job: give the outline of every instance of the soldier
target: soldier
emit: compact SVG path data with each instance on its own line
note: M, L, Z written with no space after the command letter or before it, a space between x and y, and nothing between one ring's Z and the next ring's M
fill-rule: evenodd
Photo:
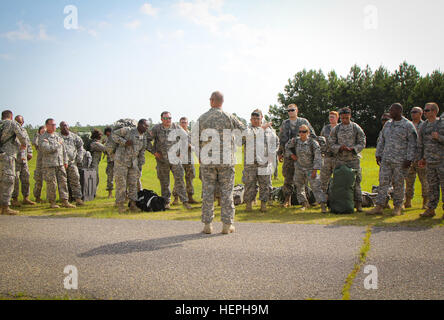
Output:
M328 142L330 149L335 156L335 167L345 165L352 169L357 170L356 180L354 186L354 193L355 207L358 212L362 212L362 195L361 191L362 171L360 166L361 152L366 147L366 137L364 132L359 125L351 121L351 109L347 107L340 109L339 114L341 123L332 129Z
M91 166L96 170L97 183L97 187L99 183L99 164L101 160L102 156L102 153L106 153L106 147L100 142L102 137L102 134L100 130L94 129L93 130L91 134L91 144L90 146L92 158L92 162Z
M421 214L421 217L434 217L436 208L438 206L440 194L440 186L443 193L444 187L444 121L443 117L437 118L439 108L437 104L433 102L425 104L424 112L427 119L421 126L420 129L418 141L418 150L419 166L422 168L426 167L426 174L428 185L428 194L429 196L426 211Z
M146 119L141 119L136 128L129 128L125 127L112 132L112 138L118 145L114 158L114 174L116 185L116 205L120 213L126 212L125 203L127 188L128 186L128 197L130 201L130 210L133 212L140 212L136 205L137 197L137 182L141 176L141 172L140 168L145 158L144 153L147 147L146 142L145 133L148 129L148 123Z
M23 128L24 120L23 116L17 115L15 118L15 120L22 128L27 140L27 146L25 150L20 150L17 155L16 162L16 174L15 179L14 190L12 196L12 206L20 207L20 204L18 200L20 185L21 182L21 189L23 197L23 204L28 205L33 205L37 204L29 199L30 189L30 174L28 165L28 161L32 159L33 152L30 140L26 130Z
M418 175L421 185L422 190L423 204L422 208L426 210L427 200L428 196L427 195L428 186L427 185L426 172L425 168L420 168L418 165L418 161L414 161L408 171L406 179L406 190L404 208L411 208L412 206L411 202L414 196L414 190L416 175ZM411 111L412 122L419 133L419 128L424 121L422 119L423 112L422 108L418 107L414 107Z
M246 134L243 138L244 152L244 167L242 180L245 186L244 199L247 211L252 211L252 202L256 199L257 189L257 184L259 184L259 198L261 202L261 211L266 212L272 186L271 176L272 176L273 161L276 156L277 147L279 146L278 139L274 131L271 127L271 123L268 123L268 127L264 130L262 127L263 121L263 115L261 110L257 109L251 113L251 123L246 132Z
M70 131L69 126L64 120L60 124L60 128L61 130L60 135L64 141L65 149L67 154L68 160L68 165L66 169L68 186L71 190L73 199L75 199L76 205L80 206L84 205L82 198L82 194L80 182L80 176L77 164L78 163L82 162L83 154L83 142L81 138L76 134Z
M56 190L58 185L59 195L62 202L62 207L71 208L77 207L68 202L69 193L68 195L67 176L66 170L68 167L68 158L64 141L56 132L56 124L54 120L50 118L45 121L46 131L39 139L39 150L42 154L42 168L43 176L47 186L47 197L50 203L50 208L60 208L56 203Z
M285 151L285 145L293 138L298 136L299 127L304 124L308 126L312 137L316 138L316 134L314 130L307 119L298 117L298 108L296 104L291 104L287 107L287 111L289 115L289 119L285 120L282 124L280 131L280 148L278 152L280 162L283 162L282 170L284 178L283 192L285 197L284 207L289 207L291 204L291 199L292 187L294 179L294 161L290 158L284 157Z
M386 123L380 135L377 146L376 153L376 159L377 163L380 167L379 178L379 190L376 202L376 207L372 210L367 212L367 215L372 215L383 214L383 208L385 204L389 188L393 183L393 198L394 206L393 215L398 216L402 214L402 208L405 191L405 178L409 168L415 158L416 153L417 133L415 127L409 120L402 116L403 106L398 103L394 103L390 108L390 115L392 119Z
M165 208L170 209L171 192L170 187L170 171L173 173L176 191L185 208L189 210L192 209L188 201L189 201L185 188L184 179L184 169L181 163L174 164L170 161L168 153L171 147L177 143L176 141L169 141L168 138L173 131L182 132L185 137L189 135L178 125L172 122L171 112L166 111L161 113L161 123L154 126L150 132L153 143L152 147L148 145L148 150L155 156L157 164L157 174L161 187L161 193L167 204Z
M20 212L10 209L10 202L14 186L16 173L15 168L17 154L19 150L25 150L28 142L27 137L19 124L13 120L13 113L9 110L2 111L2 119L0 123L0 131L1 129L0 138L0 196L1 214L8 215L16 215Z
M210 100L211 109L199 117L196 125L194 126L192 134L193 145L198 148L202 182L202 222L205 224L203 232L210 235L213 231L212 222L214 218L214 195L216 186L220 186L221 204L221 219L223 223L222 234L234 233L235 229L233 225L235 212L235 208L233 200L233 193L235 174L235 163L234 150L235 150L233 129L245 130L246 126L234 116L223 111L222 107L224 100L223 94L217 91L212 93ZM224 132L226 141L230 137L232 139L224 144Z
M391 118L390 113L384 113L381 117L381 122L382 128L383 128L388 121L392 119ZM387 194L387 198L386 203L384 207L384 209L391 209L389 202L389 197ZM382 133L382 129L381 130L379 133L377 141L379 141L380 137Z
M316 172L322 168L322 157L320 147L317 141L311 138L309 132L309 128L306 124L299 127L299 138L293 138L286 146L286 153L295 163L295 169L294 182L296 186L298 201L302 206L301 210L304 211L310 207L306 194L305 189L308 180L315 196L317 202L321 204L322 213L327 213L326 198L324 192L322 191L320 177Z
M108 198L111 199L113 195L112 196L112 192L114 188L113 182L114 174L114 158L113 154L108 154L110 153L106 152L107 162L106 172L107 176L107 186L106 190L108 191ZM106 145L107 140L110 136L112 132L112 128L111 127L107 127L104 131L105 137L103 144L104 145Z
M339 116L338 112L334 111L330 111L329 116L329 124L325 125L321 131L320 135L326 138L327 146L327 150L325 154L323 154L323 164L320 173L320 177L322 190L326 199L327 199L328 185L332 174L335 167L334 159L335 159L333 152L328 148L328 139L330 135L332 129L338 124Z
M187 163L181 163L184 170L185 174L186 189L188 197L188 203L193 204L199 203L193 199L194 192L193 181L195 177L195 172L194 161L192 152L194 148L191 144L191 133L188 128L188 120L186 117L182 117L179 123L181 127L188 135L188 159ZM173 205L178 205L178 201L179 197L176 190L176 184L173 190L173 194L174 198Z
M35 148L37 153L37 157L36 166L34 172L34 180L35 182L33 190L33 194L35 198L37 203L42 203L41 196L42 189L43 185L42 162L42 154L39 150L39 143L41 135L46 131L45 126L40 126L33 139L32 144L33 144Z

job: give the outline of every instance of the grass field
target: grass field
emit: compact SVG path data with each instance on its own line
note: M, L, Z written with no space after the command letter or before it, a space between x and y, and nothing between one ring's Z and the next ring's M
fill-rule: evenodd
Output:
M420 217L422 201L419 180L417 179L412 209L407 209L402 217L390 217L390 210L386 210L385 215L381 217L369 217L362 213L347 215L321 214L319 207L303 212L297 207L286 209L280 207L276 204L269 208L267 213L258 212L258 207L252 212L245 212L245 205L237 206L235 222L280 223L311 224L338 225L355 225L364 226L371 225L389 227L421 227L428 228L436 226L444 226L443 212L440 205L437 211L437 216L433 219L424 219ZM96 199L82 207L74 209L49 209L48 203L35 206L21 206L20 215L49 216L62 218L71 217L80 217L132 219L200 221L201 212L200 205L194 205L192 211L187 211L181 206L173 207L170 211L155 213L118 214L117 210L114 206L114 199L107 199L106 184L106 161L102 160L100 164L100 182ZM378 185L378 167L375 162L374 157L375 149L365 149L361 165L363 169L363 175L362 190L371 192L372 185ZM160 194L160 186L156 174L155 158L147 152L146 156L147 162L143 169L142 182L144 188L153 190ZM201 189L201 182L197 177L194 181L196 199L200 201ZM242 165L236 165L236 184L241 183L242 175ZM31 199L34 182L32 177L35 166L35 157L30 161L31 179ZM284 183L280 167L278 180L273 180L273 186L280 186ZM220 221L220 209L215 209L216 221ZM41 196L45 198L45 193Z

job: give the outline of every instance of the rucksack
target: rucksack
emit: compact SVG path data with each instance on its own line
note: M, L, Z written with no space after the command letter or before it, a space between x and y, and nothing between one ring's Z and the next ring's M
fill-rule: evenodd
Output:
M120 119L113 124L112 129L113 132L120 129L125 128L133 128L137 127L137 121L133 119ZM109 156L113 156L117 150L118 144L112 139L112 135L110 135L107 139L106 143L104 145Z
M271 200L274 201L280 202L282 205L285 201L285 198L282 187L276 187L278 188L273 188L271 194ZM306 185L306 191L305 189L307 199L311 205L317 202L316 201L314 194L309 186ZM297 188L294 186L292 186L291 201L291 205L294 206L300 205L300 204L297 198Z
M354 186L357 174L356 171L350 168L345 165L342 165L333 170L333 178L330 183L328 195L328 204L330 208L331 213L342 214L350 214L354 213Z
M165 211L166 200L162 197L158 196L154 191L145 189L138 192L137 197L136 206L140 209L145 212L154 212Z
M83 142L83 147L86 151L91 152L91 142L92 144L91 133L89 132L79 132L78 134L82 140Z

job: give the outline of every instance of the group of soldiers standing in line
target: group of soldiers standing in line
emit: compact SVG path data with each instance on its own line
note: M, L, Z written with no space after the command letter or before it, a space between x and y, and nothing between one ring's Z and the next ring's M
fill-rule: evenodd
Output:
M262 211L266 212L272 186L272 160L278 158L283 164L284 187L284 207L290 207L293 186L296 187L298 201L304 210L310 207L305 190L309 184L323 213L327 213L328 185L335 168L344 165L357 171L354 189L355 209L362 213L362 194L361 190L362 172L360 164L361 152L366 147L366 135L359 125L351 121L352 111L347 107L329 113L329 122L318 137L307 119L298 117L298 108L294 103L287 107L289 118L283 122L278 137L269 123L264 123L262 113L258 108L252 112L249 126L244 125L238 118L221 110L225 98L218 90L211 95L210 102L211 108L199 118L192 131L202 137L206 130L214 130L219 134L221 150L225 147L223 138L224 130L239 130L252 137L254 160L247 163L245 149L243 179L245 186L244 199L247 211L251 211L258 192ZM212 140L192 142L192 133L188 128L188 119L183 116L178 124L173 123L171 113L166 111L161 114L161 122L149 130L147 119L141 119L135 128L105 129L105 140L111 137L117 146L113 153L106 148L100 131L94 130L91 136L92 167L97 170L97 184L99 163L104 153L107 157L107 195L112 198L113 180L116 185L115 203L120 214L127 211L126 201L129 200L129 210L135 212L140 211L136 205L138 191L142 189L141 181L142 169L145 162L145 151L152 153L157 161L157 174L161 187L161 195L166 201L166 208L170 209L171 195L175 198L172 205L177 205L179 198L186 209L191 209L191 204L195 204L193 182L195 175L193 152L207 149ZM403 117L403 108L398 102L390 106L390 112L382 115L383 128L378 138L376 160L380 168L379 178L380 184L375 208L366 214L372 215L381 214L387 205L389 188L393 187L394 215L402 215L402 207L411 208L415 178L418 173L422 186L425 212L420 216L433 217L439 201L440 191L444 186L444 120L437 117L439 110L437 103L426 103L424 112L427 119L422 121L423 110L417 106L411 110L412 122ZM37 202L42 202L41 193L43 181L47 183L47 197L51 208L58 208L56 201L56 191L58 187L62 207L70 208L83 205L80 183L79 168L84 166L85 151L82 139L70 130L66 122L60 122L60 133L56 133L56 125L54 119L48 119L35 136L32 142L37 151L34 194ZM27 163L32 157L31 142L23 126L23 116L17 116L14 122L12 112L8 110L2 113L0 142L2 151L0 155L1 175L1 198L2 214L18 214L9 206L21 206L18 201L19 181L22 185L23 205L35 205L29 198L29 170ZM220 200L223 234L234 232L234 214L233 191L235 175L235 138L230 147L231 160L224 159L224 153L216 154L218 161L200 162L199 176L202 181L202 221L205 225L203 233L213 233L214 197ZM168 139L172 130L181 130L188 138L188 154L186 162L177 162L170 160L169 151L177 141ZM174 189L172 195L170 187L170 170L174 177ZM247 140L244 135L241 142L247 150ZM75 204L69 202L68 186ZM258 136L263 137L264 143L257 144ZM257 148L264 148L263 152L257 152Z

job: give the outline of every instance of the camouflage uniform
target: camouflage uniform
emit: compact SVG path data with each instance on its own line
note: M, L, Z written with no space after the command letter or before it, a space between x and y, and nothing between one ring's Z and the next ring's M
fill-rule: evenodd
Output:
M91 167L95 169L96 170L97 184L98 186L99 182L99 164L101 160L102 154L102 153L106 153L106 148L103 144L96 140L95 140L91 142L90 150L91 148L92 162Z
M414 194L416 175L418 175L421 184L422 192L422 198L427 198L428 197L427 193L428 189L426 174L426 169L418 167L418 161L414 161L408 171L406 179L406 188L405 197L412 199L414 196ZM418 133L420 126L425 122L421 120L418 124L413 123Z
M182 167L183 167L185 173L186 191L188 195L188 196L193 195L194 195L194 192L193 181L195 177L195 169L193 156L192 147L188 147L188 159L187 163L182 163ZM174 198L178 196L176 189L176 185L174 185L173 194ZM188 134L188 143L191 144L191 132L187 132Z
M3 130L0 139L1 144L0 161L0 205L4 207L10 205L10 201L14 187L15 177L16 173L15 169L16 157L21 145L26 145L28 142L27 137L19 124L13 120L0 120L0 126L3 126Z
M245 186L244 199L246 203L254 201L256 199L257 189L257 184L259 184L259 200L263 202L268 202L270 199L270 192L272 188L272 183L273 161L275 158L276 152L279 145L278 139L273 129L268 128L265 130L260 127L254 127L250 125L247 130L247 135L243 138L244 152L244 167L242 180ZM263 137L263 142L258 145L256 144L260 141L257 140ZM269 150L273 145L274 143L275 149L273 150ZM248 152L251 152L252 158L249 158ZM264 149L258 151L258 148Z
M60 137L64 140L65 147L68 158L68 168L66 169L68 185L74 199L82 199L82 194L80 182L80 177L78 168L77 163L81 162L83 157L83 142L81 138L76 134L70 131L66 136L60 133Z
M26 198L30 195L30 174L28 165L28 161L27 159L28 155L32 156L33 152L30 140L26 130L22 128L27 141L26 149L18 152L16 160L16 173L13 193L11 198L18 198L19 194L20 184L21 182L21 189L23 197Z
M417 134L415 126L407 118L403 117L400 121L389 120L383 128L378 141L376 152L376 157L381 157L381 162L379 176L379 192L376 200L376 204L382 207L386 204L386 200L389 188L393 183L393 202L395 207L402 207L404 199L405 189L405 180L408 169L403 168L404 161L414 161L416 152Z
M434 123L431 123L427 120L421 125L418 140L418 159L426 159L426 174L428 185L428 195L429 199L427 205L428 209L436 209L438 205L440 196L439 188L443 193L444 187L444 120L441 115L441 120L437 119ZM440 136L438 140L432 138L432 132L438 132Z
M217 131L220 142L218 146L220 153L220 157L216 158L217 154L213 155L212 149L208 150L208 154L201 155L203 148L208 148L209 141L199 141L198 149L201 162L202 194L202 222L208 224L212 222L214 218L214 198L216 187L220 187L221 203L221 219L224 224L229 225L234 224L235 208L233 200L233 192L235 177L235 156L234 152L235 148L233 134L231 137L231 145L226 148L223 147L223 129L231 130L236 129L243 130L247 127L234 116L217 108L212 108L198 118L197 124L193 130L197 130L196 135L201 138L204 131L208 129ZM230 163L224 163L224 157ZM210 157L211 162L206 156ZM198 143L193 140L193 143Z
M107 163L106 171L107 177L107 185L106 190L108 191L112 191L114 188L113 182L114 176L114 155L107 152L106 151ZM105 139L103 143L103 145L107 145L106 144L108 137L105 137Z
M305 141L303 141L299 138L292 138L286 146L286 154L288 158L294 153L298 158L294 165L295 169L294 183L295 183L297 191L298 202L301 204L308 203L308 201L305 190L305 185L309 182L317 202L320 203L326 203L326 199L321 187L321 183L319 175L317 173L315 180L311 176L313 170L320 170L322 167L322 157L320 147L317 141L310 137Z
M56 202L56 190L58 185L59 195L60 199L67 201L69 196L67 182L67 174L64 165L68 163L68 157L63 139L55 132L51 134L44 132L39 139L39 150L42 154L42 173L47 186L47 199L51 202Z
M128 198L133 201L137 201L137 182L140 178L141 174L140 168L145 159L144 154L146 147L146 140L144 135L138 132L137 128L122 128L112 132L112 138L118 145L114 158L115 165L114 168L114 176L116 184L116 204L121 204L125 202L127 188L128 186ZM129 140L133 141L133 146L125 146L125 144Z
M36 150L37 154L36 166L34 171L34 175L33 177L35 182L33 190L33 194L36 199L40 199L43 185L42 163L42 152L39 151L39 148L40 134L37 132L34 137L32 143L34 146Z
M328 139L330 135L332 129L330 124L324 126L322 130L320 135L326 138L327 144L327 152L323 156L323 163L322 168L320 172L321 188L327 198L328 186L329 182L334 170L335 166L335 158L333 152L329 149L328 144Z
M361 154L360 154L366 145L366 137L364 132L360 126L354 122L350 122L349 126L342 123L333 128L329 137L328 142L329 147L335 156L335 168L345 164L348 167L357 171L356 179L354 187L354 201L361 203L362 201L361 185L362 177L362 171L360 165ZM350 151L340 151L342 144L354 150Z
M282 170L284 178L283 192L286 197L290 196L292 191L292 186L294 182L294 171L295 169L294 162L292 159L285 156L285 146L293 137L298 137L299 133L299 127L302 125L307 125L310 130L310 134L312 137L316 137L316 133L307 119L298 117L295 121L288 119L283 122L281 127L280 134L280 147L278 153L280 155L284 155L284 160Z
M153 154L157 152L163 157L160 159L156 158L157 166L157 174L161 187L161 194L168 204L170 201L171 196L170 183L170 170L173 174L176 192L183 203L188 202L188 197L185 190L184 175L184 169L181 163L175 164L171 163L169 159L168 152L172 146L178 142L176 141L168 141L168 136L173 130L177 130L187 136L189 135L178 125L173 123L169 128L164 128L162 124L155 125L150 132L153 141L153 145L147 149Z

